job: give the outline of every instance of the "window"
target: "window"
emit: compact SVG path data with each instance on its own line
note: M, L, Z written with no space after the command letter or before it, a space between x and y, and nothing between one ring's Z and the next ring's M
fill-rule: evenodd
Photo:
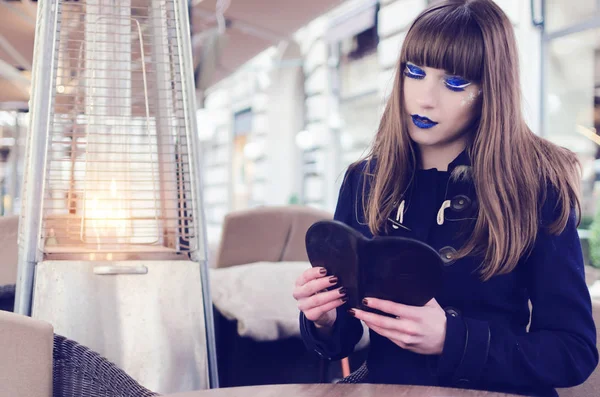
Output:
M342 41L342 56L349 61L360 59L376 52L379 40L376 23L375 25L361 32L354 36Z
M334 85L338 102L338 108L330 123L336 131L340 153L336 170L341 171L350 163L355 161L362 155L374 136L380 116L379 108L382 102L379 93L378 80L380 69L377 52L379 41L377 17L379 9L379 2L371 1L368 5L339 23L338 27L331 33L330 37L337 37L336 49L339 60ZM346 29L342 35L342 28Z
M253 114L251 109L246 109L234 114L232 166L232 187L233 191L232 204L232 210L239 210L248 208L251 196L251 192L254 170L254 166L253 162L248 160L244 150L248 142L248 136L252 130L252 124Z

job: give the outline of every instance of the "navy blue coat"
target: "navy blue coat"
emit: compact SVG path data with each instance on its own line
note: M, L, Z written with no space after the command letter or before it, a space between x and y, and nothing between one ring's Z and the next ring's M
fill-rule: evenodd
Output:
M470 388L539 396L556 396L555 387L569 387L582 383L597 366L596 332L592 316L590 295L585 283L582 253L573 210L565 229L559 236L552 235L544 228L554 220L556 200L551 192L541 210L541 224L535 244L529 256L523 258L510 274L496 276L486 282L482 281L477 270L482 258L471 256L458 260L453 260L453 255L465 242L477 216L477 197L471 180L456 181L449 175L458 166L470 166L468 156L465 151L449 165L447 173L434 169L417 171L412 191L406 200L402 227L390 227L389 235L411 237L425 242L440 251L445 261L444 288L435 300L446 310L447 326L445 344L441 355L422 355L405 350L371 330L368 358L369 382ZM331 338L320 340L311 321L300 315L301 333L307 347L322 356L335 360L348 356L362 336L362 327L359 320L347 314L348 307L345 303L338 310ZM364 166L359 166L348 172L341 190L334 218L372 238L371 234L364 222L361 197ZM445 200L452 200L453 206L445 209L443 225L437 223L439 209ZM529 332L525 329L530 321L529 299L533 307ZM389 223L398 222L392 213Z

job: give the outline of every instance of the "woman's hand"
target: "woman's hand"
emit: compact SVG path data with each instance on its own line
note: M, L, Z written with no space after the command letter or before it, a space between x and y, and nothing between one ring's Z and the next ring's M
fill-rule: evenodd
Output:
M337 316L335 309L347 301L344 288L338 288L327 292L326 289L338 283L337 277L333 276L327 276L327 270L321 267L317 268L311 268L304 271L296 281L293 296L297 300L299 310L303 312L307 319L313 321L317 328L329 328L333 326Z
M367 298L362 302L370 308L377 309L385 313L395 316L395 318L389 317L352 308L349 312L357 318L365 322L368 327L380 335L389 339L401 348L417 353L431 355L441 354L444 346L446 331L446 314L434 298L422 307L410 306L373 298Z

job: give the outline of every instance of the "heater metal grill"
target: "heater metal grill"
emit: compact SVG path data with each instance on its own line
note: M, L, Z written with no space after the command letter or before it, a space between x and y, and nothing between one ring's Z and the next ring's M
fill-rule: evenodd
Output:
M58 2L55 16L57 27L53 40L55 48L48 113L46 162L42 202L41 247L44 254L119 253L179 253L196 249L198 232L195 216L191 140L195 136L190 127L184 94L185 78L180 39L181 32L174 1L164 0L87 0L75 2Z

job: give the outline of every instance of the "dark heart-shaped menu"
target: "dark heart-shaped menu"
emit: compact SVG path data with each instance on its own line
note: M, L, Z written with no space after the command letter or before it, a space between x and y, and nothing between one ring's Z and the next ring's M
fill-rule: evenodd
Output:
M306 232L306 245L309 261L313 267L325 267L330 275L338 276L338 284L332 288L343 286L347 288L348 305L365 310L374 311L362 304L363 297L373 297L415 306L422 306L432 299L442 287L443 273L443 262L437 251L427 244L414 239L389 236L377 236L371 239L364 237L361 233L338 221L327 220L314 223Z

